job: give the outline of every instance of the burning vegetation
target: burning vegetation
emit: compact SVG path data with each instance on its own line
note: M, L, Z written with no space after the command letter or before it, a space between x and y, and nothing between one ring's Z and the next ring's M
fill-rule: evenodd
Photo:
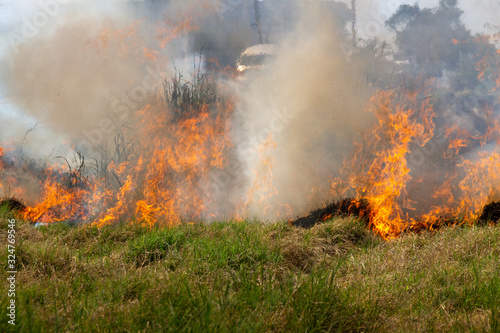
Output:
M69 22L63 14L55 27L39 38L27 41L6 56L7 69L1 74L7 83L7 98L23 113L31 116L65 139L63 146L43 159L29 155L54 141L30 139L35 133L28 131L22 140L7 140L0 148L0 189L6 199L1 201L32 222L47 223L65 221L103 226L127 220L148 226L163 225L172 226L184 222L251 219L288 220L296 226L309 226L339 214L354 214L366 219L368 226L385 239L392 239L407 231L434 230L443 225L469 225L495 222L499 219L500 161L500 51L483 35L473 35L465 28L456 1L441 1L438 8L428 9L404 5L385 23L396 36L392 51L386 42L358 39L354 25L350 34L345 27L354 18L338 16L347 6L326 4L291 6L290 15L264 42L262 31L268 23L255 6L259 41L253 41L241 26L241 38L232 34L216 11L166 3L166 17L147 22L128 10L111 17L103 10L94 21L89 16ZM255 42L275 44L276 50L266 65L256 72L238 74L234 66L240 52ZM220 35L227 37L230 59L202 29L216 26ZM30 60L31 50L39 51L40 58ZM279 0L268 12L280 11ZM226 20L235 25L237 13ZM445 23L446 33L435 33ZM189 71L179 64L187 59Z

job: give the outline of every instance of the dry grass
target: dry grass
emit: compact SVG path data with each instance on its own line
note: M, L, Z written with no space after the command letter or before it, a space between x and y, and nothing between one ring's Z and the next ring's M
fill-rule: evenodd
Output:
M0 331L123 331L348 331L500 331L500 227L447 228L435 233L409 234L390 242L383 241L364 228L361 221L337 218L307 230L293 228L284 223L272 224L233 222L185 225L170 229L147 229L133 225L123 225L99 229L61 224L36 229L20 220L17 228L18 306L17 326L12 329L2 315ZM4 236L9 213L4 210L0 212L0 228ZM8 300L5 292L0 297L0 304L4 309ZM6 250L1 251L1 260L6 263Z

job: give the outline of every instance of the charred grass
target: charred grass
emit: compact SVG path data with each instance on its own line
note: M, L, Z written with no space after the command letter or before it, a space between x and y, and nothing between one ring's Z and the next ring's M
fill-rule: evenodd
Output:
M17 325L11 328L4 314L0 319L0 331L150 332L163 331L269 331L288 332L297 331L500 331L500 227L444 228L435 233L408 234L389 242L381 240L365 229L363 221L347 218L335 218L306 230L292 227L285 223L273 224L228 221L210 224L186 224L173 228L149 229L126 223L101 229L60 224L37 228L18 219L16 256L18 272ZM4 245L6 243L7 218L15 217L3 208L0 212L0 228ZM8 301L7 292L0 294L0 306L5 310ZM4 264L7 258L6 246L2 246L1 259ZM6 266L0 274L6 282Z

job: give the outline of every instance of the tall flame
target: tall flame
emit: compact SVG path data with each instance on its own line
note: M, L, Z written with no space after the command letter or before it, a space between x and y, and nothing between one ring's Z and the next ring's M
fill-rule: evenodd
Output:
M405 228L405 221L402 216L402 211L398 200L405 195L406 186L411 178L407 161L407 157L410 151L410 143L417 140L422 147L433 135L434 125L432 119L434 115L432 105L425 98L418 113L415 109L405 106L417 104L417 93L405 94L401 103L395 103L396 91L380 91L371 99L368 111L376 116L378 123L370 130L364 134L363 142L358 144L354 157L344 167L344 172L350 172L347 176L349 180L346 188L341 191L345 193L348 188L354 189L358 200L366 199L371 207L370 223L376 232L386 238L393 238L400 234ZM337 187L343 181L337 181L333 187Z

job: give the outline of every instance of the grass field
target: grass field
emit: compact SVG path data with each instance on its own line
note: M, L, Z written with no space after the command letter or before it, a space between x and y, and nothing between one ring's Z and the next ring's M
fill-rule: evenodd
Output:
M2 287L0 331L39 332L157 332L277 331L281 332L370 331L500 331L500 227L446 228L437 232L405 235L394 241L384 241L365 229L362 222L346 218L335 218L309 230L295 229L284 223L233 222L185 225L169 229L147 229L127 224L105 228L75 227L59 224L48 227L34 228L26 222L18 221L16 234L17 288L17 325L13 327L7 323L6 310L8 304L7 289ZM7 287L7 219L12 216L4 209L0 214L2 279Z

